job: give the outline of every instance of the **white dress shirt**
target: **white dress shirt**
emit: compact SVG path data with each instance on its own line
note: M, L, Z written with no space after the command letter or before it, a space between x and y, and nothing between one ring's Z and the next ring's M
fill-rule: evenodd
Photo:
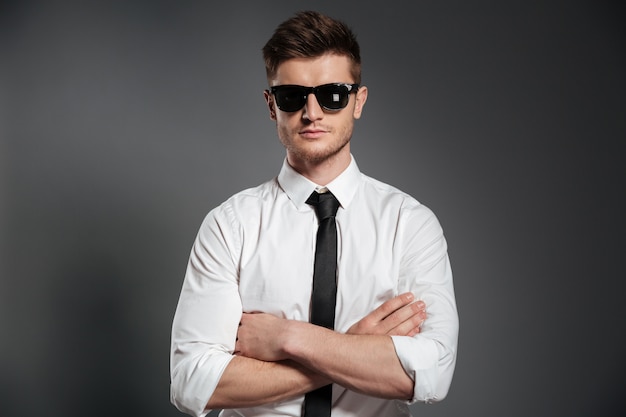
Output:
M182 411L198 417L210 412L205 407L232 356L241 312L265 312L289 319L308 322L318 221L314 209L305 202L318 186L293 170L285 160L278 177L257 187L240 192L210 212L203 222L193 246L173 323L171 357L171 401ZM362 417L409 416L408 403L416 401L432 402L444 398L451 382L456 359L458 320L447 247L439 222L429 209L404 192L361 174L353 157L349 167L326 187L336 196L341 205L336 216L338 241L337 292L335 330L342 333L385 301L401 293L410 291L426 303L428 316L419 334L413 337L393 336L393 341L399 360L407 373L414 381L413 401L384 400L356 393L336 384L333 385L333 417L356 416ZM300 416L304 395L291 400L259 407L223 411L221 416Z

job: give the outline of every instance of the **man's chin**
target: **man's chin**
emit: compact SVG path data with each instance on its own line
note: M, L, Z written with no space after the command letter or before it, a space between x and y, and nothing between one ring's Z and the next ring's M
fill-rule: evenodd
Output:
M345 150L348 142L337 148L325 147L324 148L311 146L306 148L290 149L290 153L296 158L304 162L311 164L320 164L325 162L336 157L340 153Z

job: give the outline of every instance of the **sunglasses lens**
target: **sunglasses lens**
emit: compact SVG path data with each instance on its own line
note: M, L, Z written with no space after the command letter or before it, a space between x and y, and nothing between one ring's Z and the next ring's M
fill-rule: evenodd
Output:
M305 95L306 93L306 89L298 86L283 86L274 90L277 105L280 110L287 112L291 112L299 110L304 106L306 99Z
M325 108L331 110L338 110L347 106L349 99L349 93L348 88L344 85L327 85L318 87L316 94L317 99L320 105Z
M326 84L316 87L306 87L295 85L288 85L276 86L269 88L275 97L278 108L283 111L288 112L294 112L303 108L306 103L309 94L314 93L320 106L327 110L340 110L348 105L350 93L355 87L358 88L357 84Z

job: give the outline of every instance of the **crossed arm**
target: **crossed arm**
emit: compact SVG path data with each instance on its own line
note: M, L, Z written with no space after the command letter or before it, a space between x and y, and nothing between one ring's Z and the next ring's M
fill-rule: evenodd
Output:
M386 302L351 327L345 335L308 323L284 319L263 313L243 314L239 328L234 357L227 366L214 392L207 405L208 409L223 408L248 407L289 399L330 383L336 383L360 393L383 398L410 399L413 392L413 381L405 372L397 356L390 336L413 336L419 333L421 325L426 318L425 305L422 301L415 302L412 293L404 293Z

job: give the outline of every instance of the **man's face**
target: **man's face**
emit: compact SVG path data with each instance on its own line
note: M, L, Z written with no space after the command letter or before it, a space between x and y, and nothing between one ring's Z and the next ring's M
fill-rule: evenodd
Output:
M336 157L349 158L350 151L349 144L353 129L355 119L360 118L363 106L367 97L367 89L361 86L357 93L350 93L348 105L343 109L332 111L323 109L318 102L315 94L309 94L303 108L292 112L283 111L278 108L273 94L266 92L265 97L269 107L271 119L276 121L279 139L286 149L289 163L294 167L316 165ZM286 61L279 66L275 78L269 81L271 86L292 85L311 87L332 83L355 83L350 71L351 63L348 57L331 54L327 54L316 58L294 59Z

